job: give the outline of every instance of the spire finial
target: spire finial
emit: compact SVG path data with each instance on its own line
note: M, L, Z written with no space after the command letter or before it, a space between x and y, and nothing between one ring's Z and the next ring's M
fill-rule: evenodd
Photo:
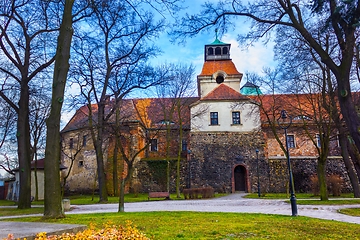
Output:
M217 28L215 29L216 39L218 39L218 29Z

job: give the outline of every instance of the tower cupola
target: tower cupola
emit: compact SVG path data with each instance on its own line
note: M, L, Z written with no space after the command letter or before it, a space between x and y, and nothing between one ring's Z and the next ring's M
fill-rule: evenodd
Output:
M205 45L204 57L205 61L214 60L230 60L230 48L231 44L229 44L222 42L218 39L217 32L216 30L216 37L215 41L210 44Z

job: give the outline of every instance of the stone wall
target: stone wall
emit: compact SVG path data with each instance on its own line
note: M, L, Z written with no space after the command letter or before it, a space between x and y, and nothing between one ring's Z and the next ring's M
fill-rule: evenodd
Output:
M212 186L216 192L234 192L234 168L241 165L245 170L245 192L251 192L257 188L257 167L259 164L259 182L263 182L269 167L267 161L265 161L263 146L264 146L264 140L262 132L257 132L242 133L232 132L223 132L191 133L190 178L191 187L199 187ZM256 153L256 148L260 151L257 159ZM263 187L268 188L268 186Z
M136 167L137 171L137 179L140 183L142 187L140 191L145 193L149 192L160 191L167 191L167 168L168 162L163 160L142 160L137 163ZM180 162L180 192L183 189L188 187L188 165L186 159L182 159ZM176 192L176 170L177 160L169 160L170 174L170 192Z
M317 162L317 158L308 158L304 159L298 158L291 158L291 163L294 181L295 188L295 192L312 192L312 183L310 178L313 176L316 176ZM277 158L275 159L269 159L269 163L270 169L268 179L269 187L270 185L269 192L287 192L289 185L289 176L288 171L287 162L286 158ZM339 175L343 181L342 192L351 192L352 188L347 174L345 166L341 158L330 157L327 162L327 176L334 175L332 174Z

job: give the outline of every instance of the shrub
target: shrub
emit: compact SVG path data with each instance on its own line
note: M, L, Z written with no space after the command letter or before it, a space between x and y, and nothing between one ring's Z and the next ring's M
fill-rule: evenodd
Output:
M132 192L134 193L134 197L138 197L138 195L140 191L142 186L140 182L137 180L135 180L132 185Z
M341 190L343 182L343 180L339 175L333 174L334 175L330 175L327 179L329 192L332 192L333 196L340 196L341 194Z
M333 174L327 177L327 182L328 192L330 192L334 195L332 196L340 196L343 182L343 180L339 175ZM318 179L317 175L314 175L310 177L310 179L312 186L312 191L315 197L319 195L319 186Z
M68 240L85 239L121 239L144 240L148 240L151 238L146 237L146 235L140 232L137 228L133 226L131 221L127 221L125 226L119 225L121 226L110 225L112 224L107 224L101 229L96 229L93 227L77 233L76 234L72 233L64 233L61 235L52 235L48 236L45 232L38 233L35 240L57 240L64 239ZM13 240L15 239L11 233L6 240Z
M310 178L312 192L314 196L318 196L320 192L318 179L317 175L312 175Z
M183 189L182 193L183 193L185 199L189 199L190 195L190 189Z
M200 195L201 198L210 198L214 197L214 189L211 187L205 187L203 188L197 188L183 189L183 192L185 199L198 199Z

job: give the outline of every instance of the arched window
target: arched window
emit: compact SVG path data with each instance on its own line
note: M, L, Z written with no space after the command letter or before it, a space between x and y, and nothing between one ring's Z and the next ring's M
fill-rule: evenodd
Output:
M228 48L227 47L223 47L223 54L228 54Z
M208 55L213 55L214 53L213 48L209 47L211 48L208 48Z
M221 55L221 48L220 47L216 47L215 50L215 55Z

